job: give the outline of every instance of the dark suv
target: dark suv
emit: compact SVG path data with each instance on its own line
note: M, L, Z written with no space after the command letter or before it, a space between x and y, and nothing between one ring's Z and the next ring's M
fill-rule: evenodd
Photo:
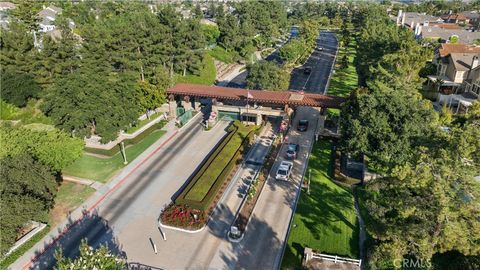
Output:
M287 159L291 159L292 160L297 158L299 149L299 145L298 144L290 143L287 146L286 157Z
M300 131L307 131L309 123L308 120L299 120L297 127L297 130Z
M304 74L308 74L307 75L311 73L312 70L311 67L305 67L303 70Z

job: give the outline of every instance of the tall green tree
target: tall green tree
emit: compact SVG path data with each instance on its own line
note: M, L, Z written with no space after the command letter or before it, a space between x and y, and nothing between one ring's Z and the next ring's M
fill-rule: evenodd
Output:
M252 89L270 90L277 91L287 90L289 82L289 74L276 64L272 62L262 61L251 65L247 66L248 75L247 76L247 88Z
M46 95L42 110L53 119L57 127L71 133L76 137L82 138L85 136L89 137L96 134L102 137L102 142L107 142L116 139L119 131L126 128L137 119L140 108L135 95L133 75L127 73L117 74L94 73L90 70L79 70L56 81L56 82Z
M0 126L0 143L2 147L0 150L0 159L9 155L21 155L26 154L31 156L56 171L60 171L64 168L71 164L83 154L84 143L82 139L73 138L69 135L56 129L45 131L32 130L26 127L18 127Z
M1 98L6 101L19 107L24 107L29 99L38 97L40 92L41 92L41 88L37 82L35 81L34 77L26 73L18 73L14 71L7 70L1 73L1 81L0 86Z
M34 41L32 35L26 25L20 22L12 21L9 25L9 31L0 31L0 60L2 73L6 70L17 73L25 73L34 74L34 68L33 59L35 59Z
M29 221L39 221L46 222L48 219L48 211L52 208L57 190L57 182L54 174L49 167L35 160L27 154L23 154L16 156L7 156L0 159L0 165L2 169L0 171L0 204L2 211L0 211L0 255L3 256L15 242L19 232Z
M449 251L456 250L466 255L480 255L480 221L478 217L480 213L480 183L474 180L473 166L466 163L460 158L463 154L457 150L449 151L441 150L434 154L423 148L409 163L395 168L390 176L373 181L367 185L368 198L366 204L371 224L368 227L371 234L379 243L370 254L370 267L381 269L392 267L395 260L401 261L406 257L426 260L430 260L435 253L443 253Z
M342 132L342 148L349 153L356 155L365 154L375 164L381 168L388 170L399 164L403 164L408 161L420 139L429 134L437 120L430 104L416 96L412 96L396 91L376 91L372 92L367 89L357 89L351 95L348 101L343 105L342 116L340 123Z

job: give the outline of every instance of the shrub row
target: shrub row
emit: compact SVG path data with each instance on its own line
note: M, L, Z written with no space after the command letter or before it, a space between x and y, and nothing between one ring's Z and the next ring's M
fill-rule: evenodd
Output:
M175 201L175 204L180 205L187 205L190 207L204 211L207 210L216 197L218 192L236 164L241 161L242 155L252 139L254 132L252 129L242 141L241 145L236 150L234 154L210 188L204 198L200 201L186 199L186 196L190 190L194 187L198 180L213 163L215 159L234 135L237 135L239 127L236 125L232 125L233 129L220 145L201 167L201 168L183 191Z
M134 138L130 139L126 139L123 141L125 145L125 146L130 145L136 144L142 140L147 136L153 132L157 130L161 129L166 125L167 121L163 120L161 120L161 121L153 125L138 135ZM85 146L84 151L89 153L102 155L111 157L118 153L121 149L119 144L117 145L116 145L110 149L106 150L107 149L101 149L86 147Z

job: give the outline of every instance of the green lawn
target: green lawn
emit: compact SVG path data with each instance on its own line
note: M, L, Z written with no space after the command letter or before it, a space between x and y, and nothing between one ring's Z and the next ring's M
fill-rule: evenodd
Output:
M340 48L337 56L335 68L335 72L332 76L330 81L330 85L327 91L327 95L331 95L345 97L349 96L350 92L355 89L358 85L358 77L354 63L354 59L356 56L356 42L354 38L352 38L348 48ZM343 69L339 66L342 58L348 51L348 67Z
M303 189L300 197L294 217L291 230L282 263L282 269L300 269L304 248L307 247L319 252L354 258L358 258L358 234L359 230L354 207L354 199L351 191L334 183L330 180L332 175L331 143L327 141L321 141L314 145L309 161L309 169L311 169L311 178L310 196Z
M101 182L106 182L120 169L124 166L123 161L123 157L121 153L116 153L112 158L101 158L85 154L73 164L63 170L64 174L93 180ZM165 131L157 130L146 136L143 140L136 144L126 148L127 161L131 161L134 159L165 134Z
M203 69L201 70L199 75L187 74L189 75L184 76L177 74L176 73L174 79L175 83L190 83L194 84L213 85L215 81L216 77L216 70L213 58L209 54L205 54L205 56L203 60Z
M234 62L235 57L235 53L230 52L226 51L223 47L216 45L213 49L209 51L210 56L211 56L217 60L225 63L230 64Z
M240 125L235 133L225 145L220 152L215 158L210 165L204 172L200 178L195 182L195 184L188 192L185 196L185 199L195 201L202 201L208 193L210 189L224 169L228 164L234 155L241 145L244 139L247 135L253 128L253 126L247 127Z
M55 200L55 204L54 208L50 212L49 226L53 227L60 222L68 215L68 213L74 210L79 206L91 195L95 192L95 189L88 186L83 185L69 182L62 182L58 190Z

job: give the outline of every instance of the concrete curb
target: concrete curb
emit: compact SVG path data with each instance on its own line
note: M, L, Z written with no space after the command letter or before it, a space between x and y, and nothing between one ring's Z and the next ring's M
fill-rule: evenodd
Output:
M208 222L201 228L197 230L192 230L182 229L180 228L167 225L163 225L165 224L161 223L161 219L159 217L158 222L160 227L172 230L188 233L193 234L198 233L204 230L208 223Z
M327 95L328 90L333 72L335 69L336 59L338 54L339 48L339 41L336 35L336 31L330 31L335 33L335 38L337 41L337 48L333 61L332 66L330 71L329 76L327 80L327 85L326 83L325 89L323 94L326 95Z

